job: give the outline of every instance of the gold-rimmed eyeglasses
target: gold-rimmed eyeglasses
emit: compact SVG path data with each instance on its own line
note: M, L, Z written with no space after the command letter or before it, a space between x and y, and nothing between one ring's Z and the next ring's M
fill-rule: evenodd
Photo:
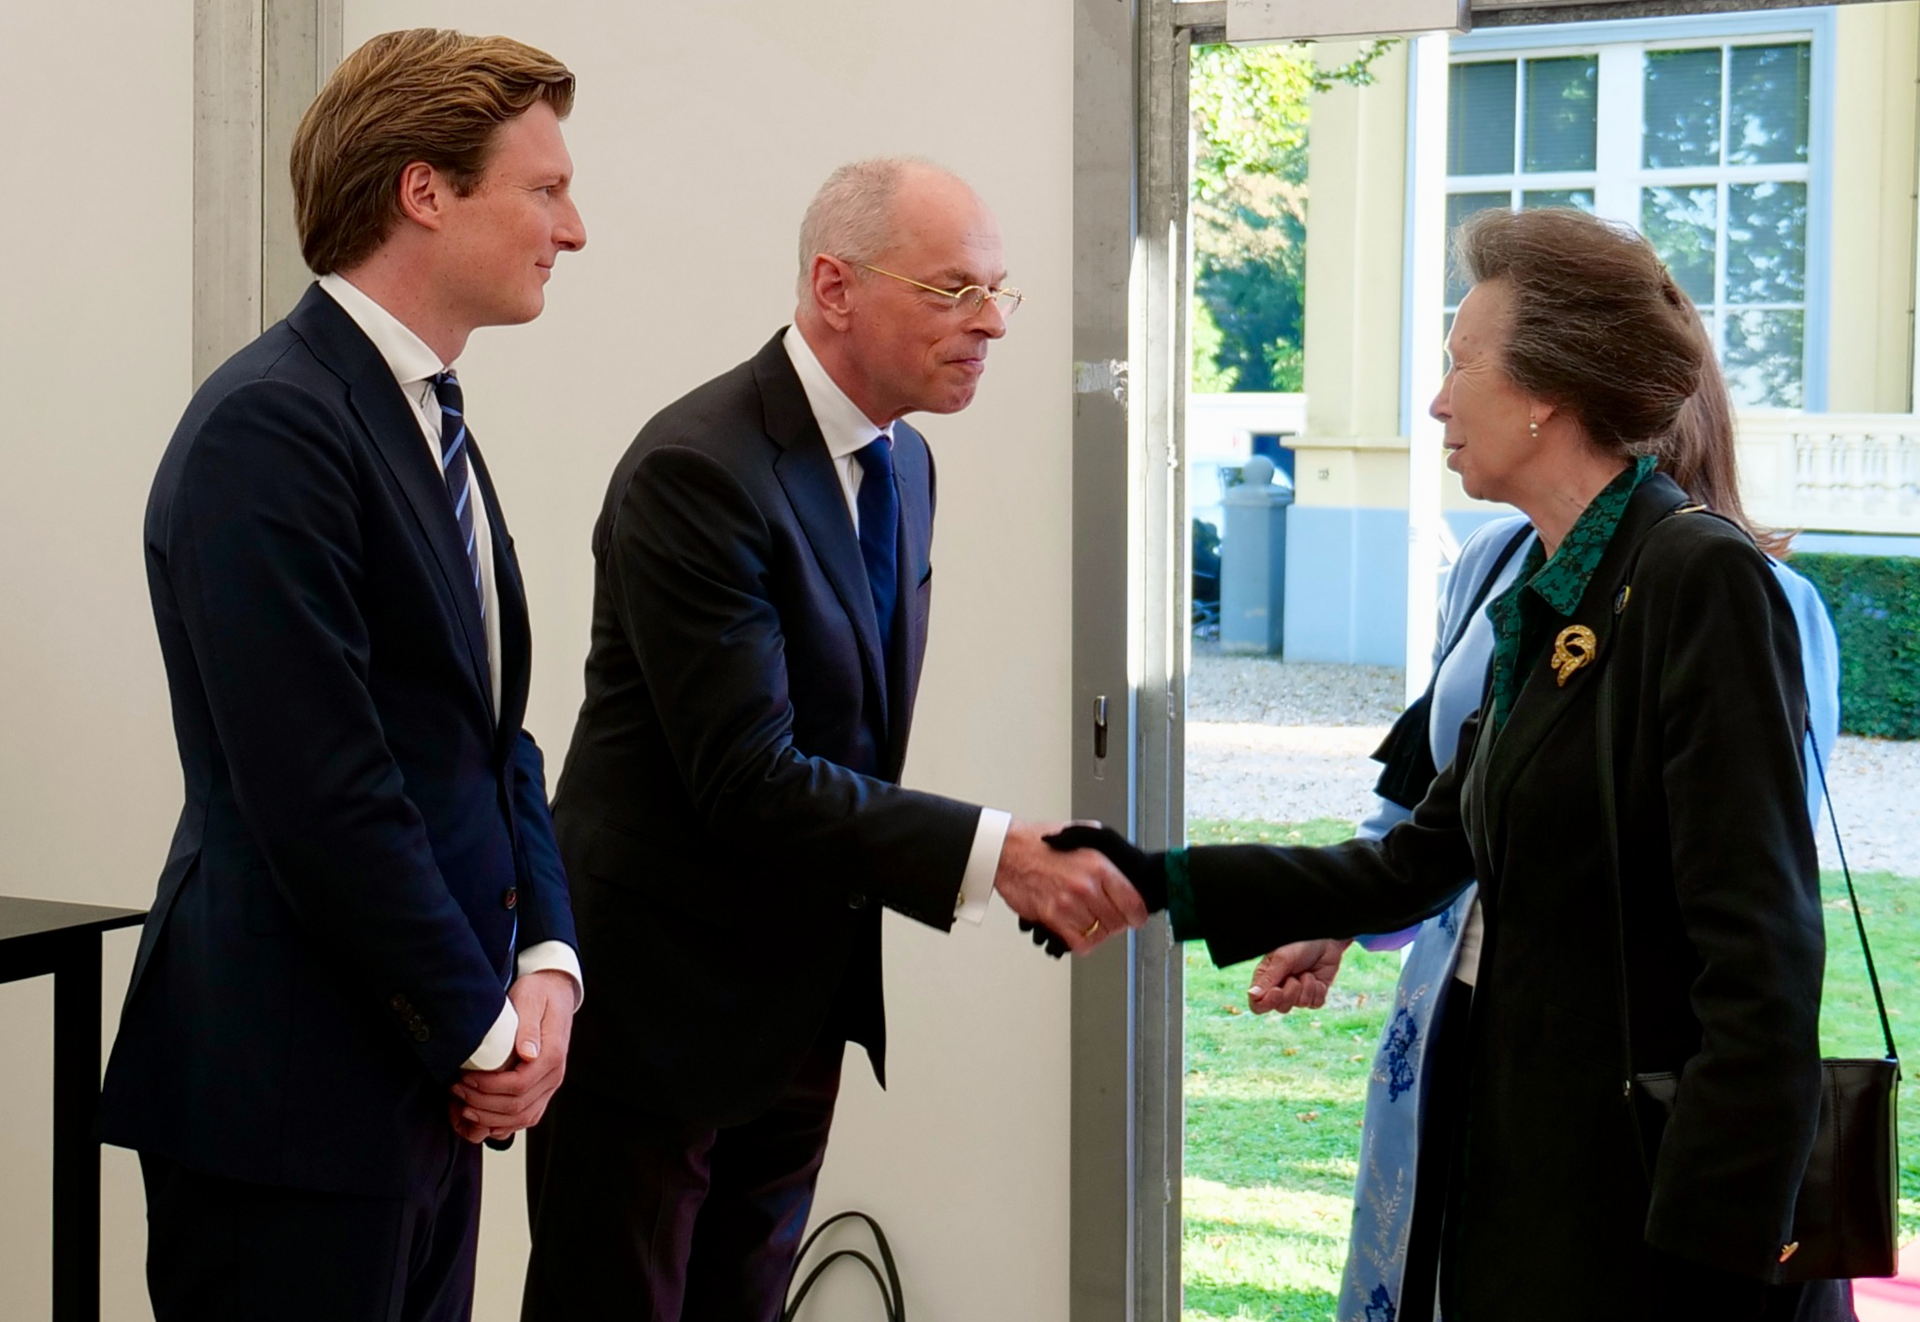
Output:
M1024 296L1019 289L968 285L958 289L943 289L867 263L858 263L863 269L886 276L950 300L955 308L971 316L982 310L988 300L992 300L1003 318L1011 316L1024 301Z

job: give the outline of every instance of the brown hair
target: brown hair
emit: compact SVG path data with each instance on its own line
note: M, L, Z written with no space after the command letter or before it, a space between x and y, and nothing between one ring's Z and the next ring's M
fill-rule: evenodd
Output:
M1736 435L1731 401L1722 371L1709 350L1705 358L1700 385L1685 404L1668 442L1661 447L1658 467L1695 500L1744 529L1767 555L1785 559L1794 535L1755 524L1745 513L1738 486ZM1705 343L1708 336L1703 324L1698 331Z
M1570 411L1601 450L1621 455L1653 454L1687 494L1747 530L1764 550L1778 555L1787 540L1748 521L1738 491L1732 409L1726 386L1697 311L1645 238L1630 228L1568 207L1523 211L1487 210L1465 220L1454 237L1454 261L1471 282L1504 281L1514 297L1503 367L1519 387Z
M462 197L478 186L497 127L544 100L561 119L571 111L575 78L565 66L542 51L505 37L473 37L445 30L414 29L377 35L342 61L303 117L294 136L290 165L303 258L317 275L351 268L375 252L400 218L397 182L406 165L420 160L445 174Z

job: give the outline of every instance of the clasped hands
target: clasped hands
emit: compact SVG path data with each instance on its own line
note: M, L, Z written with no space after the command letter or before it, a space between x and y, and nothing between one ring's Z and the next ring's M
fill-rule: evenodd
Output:
M513 1050L506 1064L493 1071L468 1071L450 1091L449 1116L456 1133L471 1143L504 1138L538 1123L564 1075L576 1002L576 986L566 972L543 970L517 977L506 993L519 1018Z
M1164 856L1143 852L1110 827L1085 822L1045 828L1016 823L1010 830L996 887L1020 916L1020 926L1055 959L1070 951L1084 954L1120 929L1090 901L1083 911L1062 903L1049 910L1024 890L1008 891L1005 885L1008 855L1031 860L1029 849L1035 839L1073 866L1088 867L1088 879L1122 911L1126 927L1138 927L1168 904ZM1261 960L1248 993L1248 1004L1255 1014L1323 1006L1349 941L1338 939L1318 939L1291 943L1275 950ZM1081 914L1091 914L1091 927L1075 925L1088 922ZM1105 861L1109 867L1100 869L1095 859ZM1115 881L1117 871L1125 884Z
M1022 930L1032 933L1033 941L1057 958L1069 951L1085 954L1112 936L1139 927L1166 905L1165 871L1161 858L1144 853L1109 828L1091 823L1040 825L1016 821L1010 826L994 882L995 889L1019 917Z

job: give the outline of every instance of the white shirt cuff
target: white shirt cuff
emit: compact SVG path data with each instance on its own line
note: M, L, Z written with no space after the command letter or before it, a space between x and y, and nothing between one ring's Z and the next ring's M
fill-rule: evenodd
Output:
M583 979L576 951L565 942L551 940L534 944L519 953L516 962L516 977L523 977L538 971L556 970L567 974L574 985L576 1011L584 999ZM489 1071L499 1069L510 1061L519 1024L519 1016L510 1000L505 1000L501 1011L480 1044L462 1066L464 1070Z
M529 946L518 954L516 964L516 977L523 977L538 971L559 971L568 975L575 987L575 1011L579 1009L584 1000L584 988L583 977L577 954L573 947L562 941L548 940Z
M1000 856L1012 819L1011 814L1001 810L982 808L956 903L955 917L975 925L981 924L986 915Z
M511 1001L503 999L503 1008L480 1044L462 1066L463 1070L484 1071L497 1070L506 1064L511 1057L514 1039L519 1025L519 1017Z

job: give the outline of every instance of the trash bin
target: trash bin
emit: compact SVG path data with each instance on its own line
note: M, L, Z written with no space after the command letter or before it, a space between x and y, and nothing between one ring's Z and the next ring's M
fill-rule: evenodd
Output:
M1221 561L1220 643L1224 652L1282 654L1287 510L1296 496L1291 482L1264 456L1254 456L1241 467L1241 481L1224 492Z

